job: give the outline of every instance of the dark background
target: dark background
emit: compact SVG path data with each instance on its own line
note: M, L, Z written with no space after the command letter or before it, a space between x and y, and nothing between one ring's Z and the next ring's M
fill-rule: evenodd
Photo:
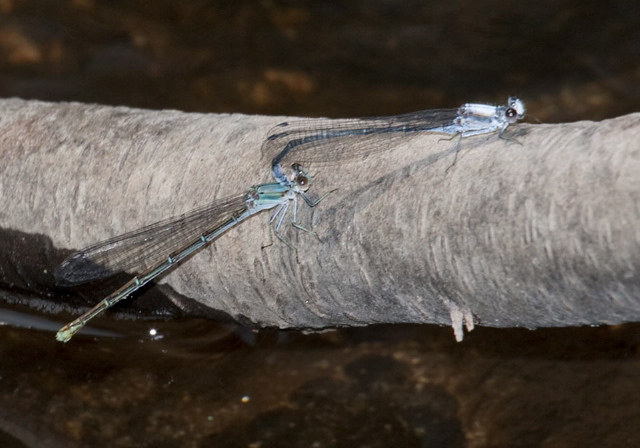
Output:
M106 317L95 321L123 338L78 337L65 346L54 341L53 333L69 316L52 316L30 308L5 305L0 314L0 349L0 446L307 447L385 447L640 446L640 345L639 326L526 330L475 329L460 345L454 342L451 329L428 326L379 326L308 335L295 332L253 331L215 324L212 320L123 321ZM623 1L422 1L412 0L261 2L184 1L0 0L0 96L56 101L77 101L155 109L172 108L186 111L343 117L392 114L478 101L502 103L513 93L524 99L533 121L554 122L604 119L640 110L640 2ZM67 298L32 296L32 304ZM30 291L3 292L6 301Z

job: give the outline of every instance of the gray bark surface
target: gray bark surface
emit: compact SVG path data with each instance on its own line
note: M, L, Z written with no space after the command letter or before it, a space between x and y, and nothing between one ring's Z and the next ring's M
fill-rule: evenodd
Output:
M495 134L463 139L456 165L447 171L453 160L455 143L430 134L415 135L383 152L337 164L306 167L314 176L310 192L316 196L338 188L314 209L299 205L298 221L318 233L320 239L286 225L284 236L298 248L298 255L271 235L268 213L261 213L232 230L160 281L169 285L177 303L187 303L186 297L243 322L283 328L316 328L384 323L432 323L452 325L460 338L463 326L528 327L609 324L640 321L640 113L601 122L582 122L554 125L514 124L505 134L518 142L502 140ZM259 149L270 128L284 118L236 115L204 115L62 103L55 104L12 99L0 101L0 227L18 234L48 236L54 249L77 249L197 207L219 198L240 194L253 185L272 181L268 163ZM14 250L0 258L0 274L6 275L21 254ZM54 266L45 266L47 277Z

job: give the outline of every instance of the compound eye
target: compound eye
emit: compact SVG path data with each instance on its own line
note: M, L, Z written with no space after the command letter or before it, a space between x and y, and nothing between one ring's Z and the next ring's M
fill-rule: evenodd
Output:
M514 108L510 107L506 110L505 114L508 121L511 122L517 121L518 117L518 113Z
M293 170L294 171L292 181L296 184L298 188L303 191L307 191L310 186L310 178L308 174L303 170L302 165L295 163L291 165Z
M299 174L296 178L296 183L301 187L303 187L308 186L309 182L309 181L308 177L302 174Z

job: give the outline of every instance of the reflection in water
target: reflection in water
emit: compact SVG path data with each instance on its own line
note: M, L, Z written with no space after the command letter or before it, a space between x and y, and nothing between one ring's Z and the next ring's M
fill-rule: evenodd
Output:
M50 332L55 332L60 328L60 323L48 318L35 315L31 313L4 308L0 308L0 325L6 325ZM82 334L89 336L116 337L122 337L121 334L88 326L82 329Z

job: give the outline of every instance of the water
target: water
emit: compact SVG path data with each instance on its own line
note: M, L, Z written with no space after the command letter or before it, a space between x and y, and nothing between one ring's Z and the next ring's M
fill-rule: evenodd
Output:
M640 371L640 325L539 331L476 329L460 345L454 342L450 329L427 326L381 326L308 335L292 332L263 331L255 333L202 320L132 322L95 319L122 338L76 336L71 344L56 343L52 331L0 327L2 366L1 420L6 423L11 423L53 442L50 446L248 446L254 442L266 446L304 446L393 445L394 440L406 446L466 446L472 440L479 444L488 437L501 439L505 445L539 446L551 433L560 438L560 446L589 446L590 438L605 433L610 443L640 436L637 424L621 425L610 414L612 408L633 421L639 394L636 379ZM478 424L488 429L484 435L473 433Z

